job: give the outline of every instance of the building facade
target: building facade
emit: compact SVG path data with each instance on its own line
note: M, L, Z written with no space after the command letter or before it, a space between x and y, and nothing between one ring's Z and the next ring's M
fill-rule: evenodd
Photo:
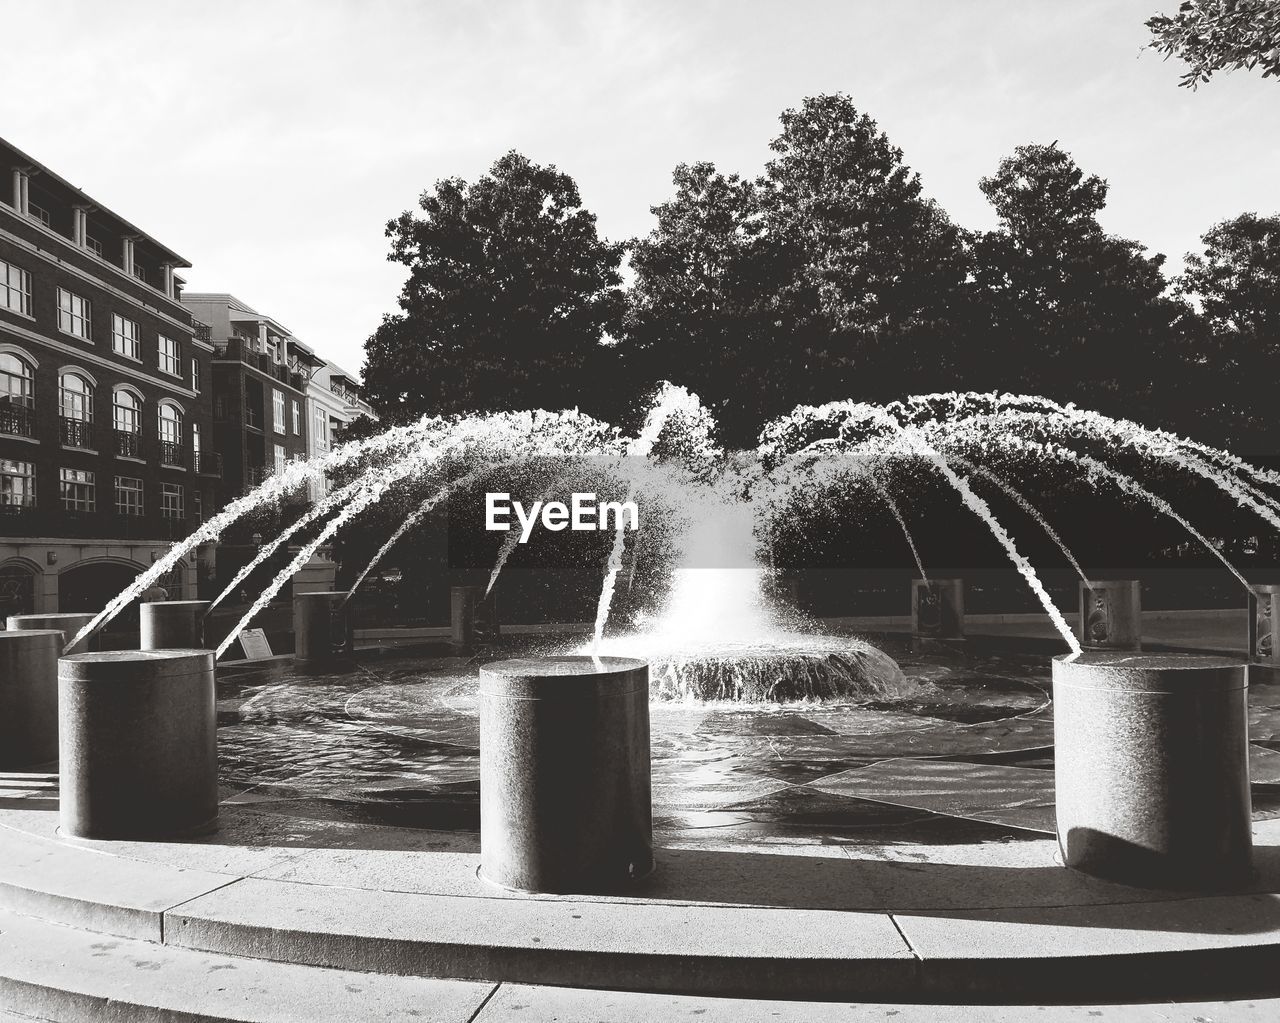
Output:
M324 361L308 380L307 395L311 428L309 436L309 455L313 457L327 453L340 438L343 428L357 418L364 415L376 420L371 408L360 393L360 385L354 377L335 363ZM312 485L312 500L320 500L328 488L328 482L317 480Z
M212 380L215 449L223 456L223 498L229 500L255 489L291 461L308 457L310 449L306 391L310 377L322 362L277 321L229 294L187 293L182 296L183 307L201 323L200 332L213 347Z
M197 337L190 311L182 303L179 269L190 266L180 255L0 138L0 613L95 610L215 510L220 477L213 446L213 346ZM164 582L170 599L195 597L197 560L193 557Z

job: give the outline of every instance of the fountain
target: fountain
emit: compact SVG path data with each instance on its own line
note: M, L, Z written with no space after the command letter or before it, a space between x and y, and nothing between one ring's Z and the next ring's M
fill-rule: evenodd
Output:
M963 604L958 581L929 580L891 483L893 465L914 465L940 479L992 534L1039 601L1070 651L1117 640L1091 634L1089 609L1078 639L1011 535L976 488L988 484L1028 512L1083 577L1077 561L1032 503L989 464L991 457L1063 464L1098 485L1109 485L1181 525L1243 581L1215 546L1160 497L1097 457L1098 446L1192 474L1273 525L1280 526L1280 502L1265 491L1280 475L1248 465L1230 454L1159 431L1029 396L982 394L925 395L882 406L847 401L802 408L766 426L756 453L730 456L713 444L715 424L693 394L664 384L643 427L633 439L578 412L501 413L449 419L429 418L335 450L311 462L292 464L257 491L239 499L162 557L76 634L76 643L92 634L195 545L216 539L234 519L308 479L345 468L352 476L263 549L211 603L211 610L291 537L311 535L220 644L218 657L314 551L396 487L424 486L427 493L337 603L344 606L379 560L451 493L501 471L540 466L529 474L544 497L566 488L570 472L591 472L601 493L616 490L664 517L670 585L620 629L609 624L624 562L631 566L622 583L629 588L640 559L654 553L619 529L606 556L593 639L577 652L642 657L651 662L654 695L668 699L759 701L895 697L909 689L890 657L861 639L827 636L792 613L776 609L765 595L774 570L763 567L759 552L768 547L770 522L790 495L819 493L832 486L862 489L887 506L902 529L920 573L912 605L917 620L944 638L962 635ZM517 546L507 535L490 578L489 593ZM1082 584L1082 598L1098 602L1108 584ZM1063 441L1086 438L1094 452L1079 452ZM467 633L465 606L457 627ZM937 623L926 613L937 604Z

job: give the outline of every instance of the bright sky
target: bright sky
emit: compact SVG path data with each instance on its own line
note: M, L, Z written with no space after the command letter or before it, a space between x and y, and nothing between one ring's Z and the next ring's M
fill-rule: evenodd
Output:
M1280 83L1240 72L1193 91L1176 88L1181 65L1143 52L1145 17L1177 6L1176 0L935 0L792 2L505 2L501 0L113 3L8 0L0 6L5 31L0 134L190 259L189 290L230 292L282 322L322 354L359 371L364 340L394 303L403 270L385 261L384 224L442 176L474 178L511 147L571 173L610 239L647 233L677 162L704 159L749 175L760 171L781 110L816 92L844 90L889 133L933 194L961 225L988 226L992 216L976 185L1016 144L1057 140L1086 169L1111 181L1105 226L1169 255L1175 268L1210 224L1245 210L1280 211Z

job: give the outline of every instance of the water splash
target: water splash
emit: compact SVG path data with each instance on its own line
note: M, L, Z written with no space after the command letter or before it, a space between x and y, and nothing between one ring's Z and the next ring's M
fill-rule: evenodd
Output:
M341 445L320 458L288 464L284 471L271 477L253 491L233 501L199 527L189 537L176 543L128 586L110 600L98 614L64 645L63 654L107 624L139 596L174 568L184 556L202 544L218 540L223 532L244 515L266 504L277 501L301 486L324 479L329 473L358 459L372 455L393 453L444 429L444 420L435 418L422 420L409 426L393 428L375 437Z
M597 606L592 645L592 655L598 666L599 662L598 654L616 585L616 581L622 562L625 545L626 534L625 517L619 514L616 518L615 536L606 564L605 575L601 593ZM626 501L633 501L634 493L628 490Z
M1082 581L1088 582L1086 575L1073 553L1057 532L1033 504L1018 490L1011 485L998 474L987 468L969 463L961 463L969 474L989 481L998 489L1017 504L1027 515L1033 519L1049 539L1055 544Z
M872 489L882 498L900 527L915 562L920 579L927 582L928 578L913 537L897 502L887 488L873 479L870 483Z

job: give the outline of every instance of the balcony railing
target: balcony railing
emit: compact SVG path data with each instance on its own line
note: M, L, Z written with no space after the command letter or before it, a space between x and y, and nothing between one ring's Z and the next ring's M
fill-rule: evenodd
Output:
M116 454L122 456L137 458L142 457L141 433L138 431L114 429Z
M221 477L223 472L222 456L219 452L197 451L193 453L193 467L198 474Z
M161 464L168 466L184 467L186 463L182 444L172 441L162 440L159 443Z
M34 437L34 416L32 407L3 402L0 406L0 433L26 437Z
M92 448L92 423L86 420L63 416L59 418L61 423L61 439L63 444L75 447Z
M287 385L299 390L305 388L305 382L300 373L291 371L289 367L275 362L270 355L253 350L254 340L239 337L231 337L226 342L219 344L217 358L236 360Z
M245 411L245 425L253 429L262 430L263 416L262 412L252 406L246 406Z

